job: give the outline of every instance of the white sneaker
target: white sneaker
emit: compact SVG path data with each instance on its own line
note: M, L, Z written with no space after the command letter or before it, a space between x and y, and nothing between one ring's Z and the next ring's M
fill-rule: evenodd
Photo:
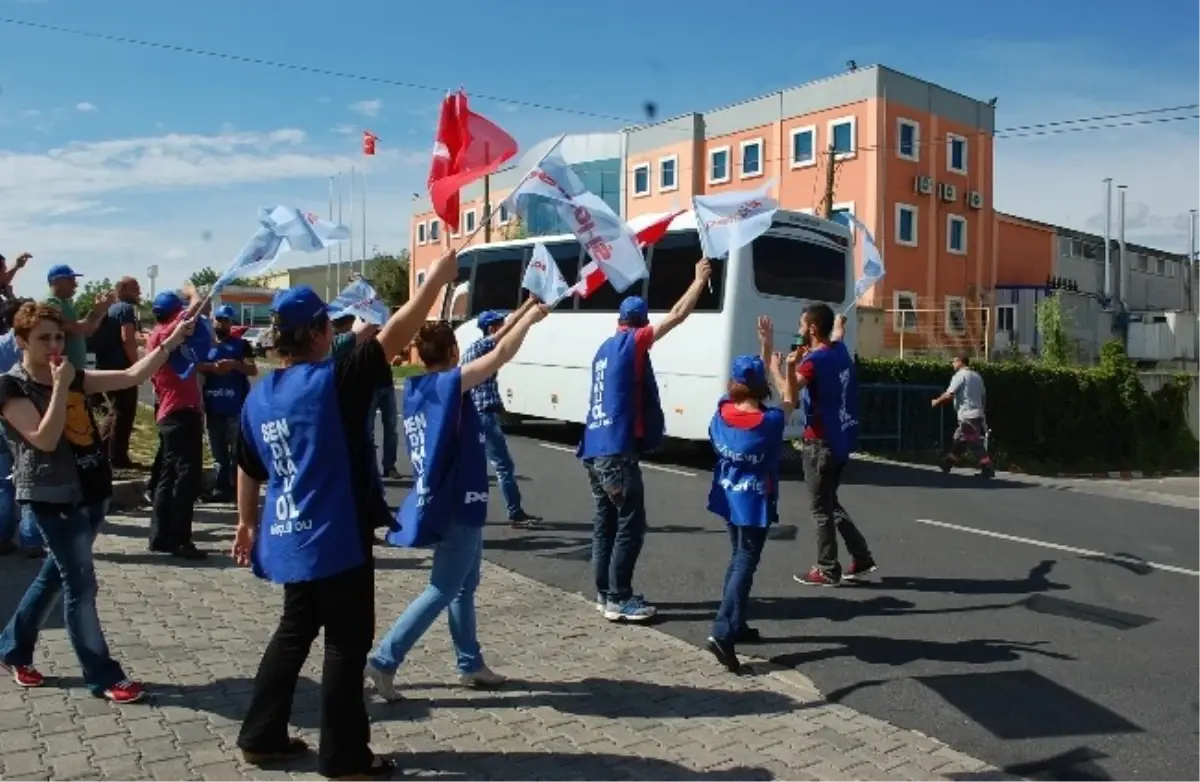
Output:
M366 680L382 699L389 702L401 699L395 688L394 674L390 674L378 668L372 663L368 661L364 672Z
M466 687L478 689L489 689L498 687L504 684L506 678L494 672L485 665L479 669L469 674L460 674L460 683Z

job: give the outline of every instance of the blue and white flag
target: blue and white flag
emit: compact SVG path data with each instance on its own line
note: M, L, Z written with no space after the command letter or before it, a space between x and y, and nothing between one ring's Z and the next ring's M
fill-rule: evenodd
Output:
M546 304L554 304L566 296L569 288L556 262L542 243L534 243L532 256L526 268L521 286Z
M349 240L350 234L348 227L323 220L315 214L284 206L278 206L273 209L260 208L258 217L260 226L250 241L213 285L208 295L210 299L236 278L266 271L282 253L293 251L312 253Z
M693 196L693 204L697 227L703 251L706 257L714 259L726 257L731 251L749 244L769 229L778 206L777 201L769 196L773 181L754 191L736 191L704 196Z
M377 291L365 280L359 277L349 284L329 305L331 315L338 317L352 315L368 323L379 326L384 324L390 316L391 312L387 303L380 300Z
M205 361L212 347L214 339L212 327L207 318L200 316L197 320L193 333L175 350L168 355L167 365L182 379L186 379L191 376L197 364Z
M862 275L855 281L855 300L860 298L875 285L875 283L885 275L885 267L884 262L871 233L856 217L848 212L842 213L851 228L862 233L864 240L864 255Z

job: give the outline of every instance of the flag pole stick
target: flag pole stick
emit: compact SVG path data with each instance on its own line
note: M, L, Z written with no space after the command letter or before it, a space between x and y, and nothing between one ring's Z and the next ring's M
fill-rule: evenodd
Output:
M367 271L367 246L366 242L367 210L366 171L366 166L364 162L361 178L362 212L362 231L361 235L362 255L360 270L361 275L365 280Z
M343 225L343 203L341 183L341 171L337 172L337 220L339 225ZM342 252L343 243L338 243L337 261L334 276L336 281L340 280L343 250Z
M355 189L356 171L354 166L350 167L350 185L349 204L348 227L352 227L354 223L355 213ZM354 265L354 243L351 235L349 245L348 262L349 274L353 274ZM342 285L342 281L338 280L339 290Z
M325 300L329 301L332 294L331 290L333 281L332 254L332 248L327 248L327 262L326 285ZM333 199L334 177L330 175L329 179L328 208L329 219L332 224L334 215L333 210Z

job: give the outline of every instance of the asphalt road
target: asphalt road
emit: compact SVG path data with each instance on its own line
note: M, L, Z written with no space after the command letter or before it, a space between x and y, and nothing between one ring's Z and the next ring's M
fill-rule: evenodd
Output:
M996 479L990 482L907 467L856 462L848 472L841 499L868 538L881 569L871 584L830 590L800 586L790 577L814 561L815 542L801 484L791 478L783 487L780 510L783 521L767 547L755 581L751 618L766 640L743 651L796 669L811 679L826 697L895 724L934 736L962 751L1026 777L1045 779L1197 779L1200 527L1194 507L1174 507L1160 495L1080 482L1045 485ZM724 528L704 507L709 477L704 459L664 458L645 470L650 529L635 584L660 610L658 629L700 645L710 630L729 549ZM498 522L487 529L487 559L546 583L591 597L590 552L591 501L583 471L574 458L570 427L536 424L509 438L527 509L547 518L546 531L517 532ZM401 480L389 486L389 501L398 505L410 483ZM505 518L498 492L492 492L491 519Z

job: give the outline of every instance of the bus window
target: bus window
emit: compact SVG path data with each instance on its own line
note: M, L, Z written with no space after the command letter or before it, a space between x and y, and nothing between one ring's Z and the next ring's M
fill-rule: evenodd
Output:
M647 300L650 311L655 312L670 310L684 294L695 279L695 265L703 255L698 236L694 231L668 234L650 249L650 271ZM722 308L725 259L709 260L712 266L711 291L706 285L697 303L695 312L719 312Z
M761 294L836 303L845 301L848 255L844 251L797 239L767 233L752 242L752 267L754 286Z
M475 315L487 310L513 310L519 305L521 298L520 284L525 260L530 250L524 245L476 250L466 254L466 259L475 267L471 289L472 299L470 313Z
M556 263L566 284L571 287L577 282L580 264L580 257L581 245L576 241L559 241L546 244L546 248ZM570 311L574 309L576 296L566 296L555 308L556 312ZM522 292L522 297L526 296L527 292Z

